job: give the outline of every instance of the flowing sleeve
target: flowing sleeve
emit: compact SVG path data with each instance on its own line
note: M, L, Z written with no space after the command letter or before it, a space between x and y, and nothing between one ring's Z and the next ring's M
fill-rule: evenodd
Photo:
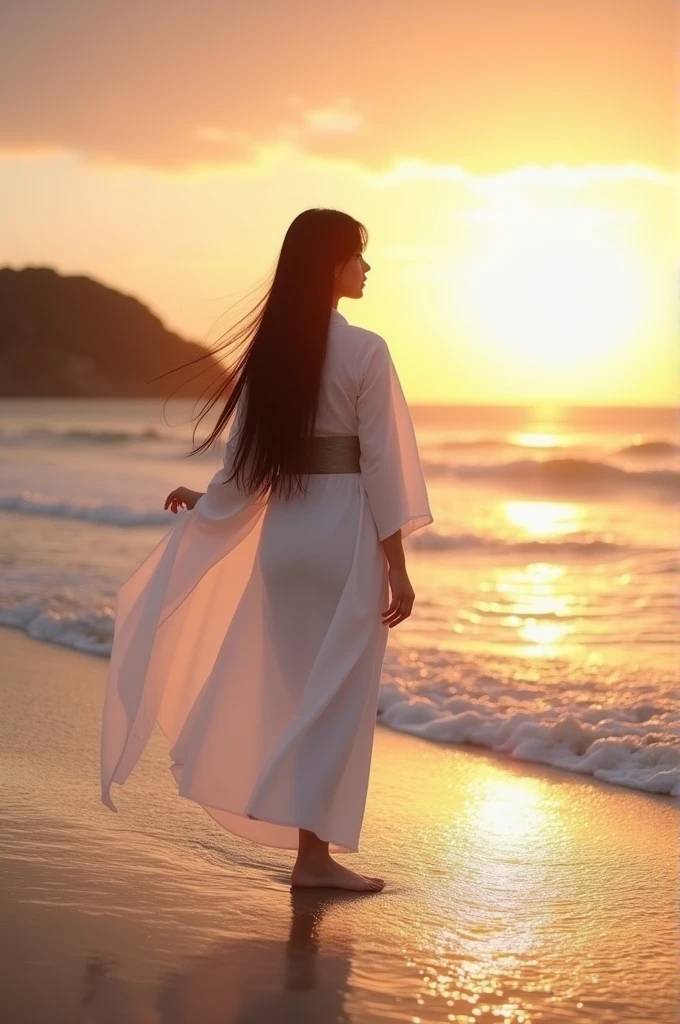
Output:
M376 340L364 362L357 401L358 430L360 442L360 469L369 504L381 541L401 528L402 539L433 521L413 425L406 400L387 343L376 334Z
M117 810L111 798L111 783L124 784L140 757L156 722L174 744L209 672L250 578L256 555L266 499L256 499L238 489L235 480L226 482L232 467L239 426L240 401L224 449L223 466L217 471L192 510L180 513L169 531L117 591L115 627L105 693L102 723L101 754L102 802L113 811Z
M245 399L242 394L237 403L236 408L232 415L226 441L224 445L222 465L214 474L207 486L206 491L197 502L195 508L197 514L196 518L207 524L220 521L222 517L232 511L235 494L240 494L235 479L228 482L228 478L232 470L245 406ZM244 495L247 501L249 496Z

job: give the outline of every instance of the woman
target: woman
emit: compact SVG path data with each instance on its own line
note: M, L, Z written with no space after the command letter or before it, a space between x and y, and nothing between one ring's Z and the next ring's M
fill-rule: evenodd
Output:
M402 538L433 521L408 408L386 343L378 334L350 325L337 309L339 298L361 298L369 266L364 257L367 234L362 224L338 211L313 208L296 217L285 236L271 287L238 338L251 339L214 399L229 396L213 431L196 452L213 442L230 422L223 464L203 494L179 486L167 496L165 508L188 510L118 591L115 633L106 689L102 735L102 801L114 811L109 788L128 779L157 721L171 743L171 771L182 795L199 803L224 828L258 843L297 850L291 884L377 891L385 882L350 871L331 857L332 852L357 852L366 799L381 669L389 630L409 616L415 596L406 571Z

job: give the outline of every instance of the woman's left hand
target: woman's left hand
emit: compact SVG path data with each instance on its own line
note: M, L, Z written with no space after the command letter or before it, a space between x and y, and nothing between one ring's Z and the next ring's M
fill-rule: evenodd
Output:
M167 497L164 506L165 510L169 509L176 515L178 508L183 507L189 509L193 509L198 499L202 496L202 492L197 492L183 486L180 486L171 491Z

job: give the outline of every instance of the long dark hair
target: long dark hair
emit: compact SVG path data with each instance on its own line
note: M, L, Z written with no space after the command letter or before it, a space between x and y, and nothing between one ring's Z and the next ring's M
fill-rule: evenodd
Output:
M368 235L364 226L352 217L335 209L315 208L304 211L291 222L283 241L270 286L264 295L205 356L232 350L245 343L245 348L223 375L195 421L193 443L197 425L224 394L227 400L210 434L188 454L194 456L206 450L218 439L244 391L244 408L239 409L240 428L230 475L242 489L262 497L270 492L291 496L305 490L300 469L308 453L316 421L320 387L333 299L335 268L366 247Z

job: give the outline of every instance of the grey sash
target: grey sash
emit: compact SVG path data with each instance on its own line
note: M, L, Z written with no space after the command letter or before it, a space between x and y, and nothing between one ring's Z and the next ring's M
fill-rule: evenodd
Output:
M360 454L359 436L355 435L339 435L325 436L317 435L312 438L312 442L309 460L300 472L316 474L345 473L356 473L360 472L359 458Z

